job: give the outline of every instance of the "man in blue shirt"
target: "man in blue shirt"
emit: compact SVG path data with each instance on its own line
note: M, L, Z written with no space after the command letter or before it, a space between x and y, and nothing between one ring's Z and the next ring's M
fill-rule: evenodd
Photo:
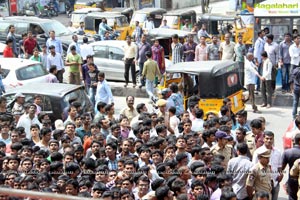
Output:
M99 26L99 31L98 35L99 34L101 38L101 40L104 40L104 36L106 31L110 31L113 29L107 25L107 21L106 18L103 18L102 21Z
M55 32L53 29L51 32L50 30L49 36L50 34L50 38L47 40L46 44L47 48L49 51L50 53L50 51L49 47L53 45L55 47L55 51L60 54L64 53L63 52L62 44L61 40L56 38L55 36Z

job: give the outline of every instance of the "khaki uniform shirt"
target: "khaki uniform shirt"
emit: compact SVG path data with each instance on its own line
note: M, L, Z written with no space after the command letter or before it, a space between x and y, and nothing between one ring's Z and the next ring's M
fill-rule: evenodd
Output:
M272 193L271 195L272 187L272 182L271 171L271 167L266 168L259 163L255 164L250 170L249 174L247 178L246 185L249 186L254 187L254 190L255 192L264 191L268 192L270 197L269 199L272 199Z
M251 154L252 157L253 155L253 154L256 149L255 139L255 135L251 132L247 132L247 135L245 137L245 141L248 147Z
M128 118L129 122L130 123L133 118L138 115L137 111L135 109L131 110L129 109L131 108L127 107L123 109L120 114L124 115Z
M224 162L226 163L226 167L230 159L234 157L233 154L233 150L231 146L227 145L222 149L220 148L218 144L217 144L211 148L211 151L213 155L221 155L225 157Z
M300 159L296 159L293 165L293 166L290 171L290 176L293 176L298 177L298 184L300 184ZM300 189L298 189L297 196L298 199L300 199Z

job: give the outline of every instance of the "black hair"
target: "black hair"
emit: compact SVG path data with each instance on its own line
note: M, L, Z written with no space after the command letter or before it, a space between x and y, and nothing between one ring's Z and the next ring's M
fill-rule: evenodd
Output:
M248 147L246 143L238 143L237 146L237 150L243 155L247 154L248 150Z
M262 121L259 119L253 119L250 123L250 127L253 128L259 129L262 128Z

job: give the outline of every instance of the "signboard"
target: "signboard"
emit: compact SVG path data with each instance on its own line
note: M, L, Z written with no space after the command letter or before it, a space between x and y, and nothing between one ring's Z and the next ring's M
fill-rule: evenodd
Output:
M300 13L300 2L296 0L291 0L287 1L281 0L269 0L265 1L255 5L254 10L254 16L257 17L269 17L288 16L292 16L299 17Z
M154 7L154 0L140 0L140 1L139 5L140 9L150 7Z

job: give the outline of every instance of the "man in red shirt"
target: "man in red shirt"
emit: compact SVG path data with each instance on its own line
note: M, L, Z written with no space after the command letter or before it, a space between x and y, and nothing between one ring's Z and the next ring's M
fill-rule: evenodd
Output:
M6 44L6 46L3 51L3 57L8 57L6 58L12 57L10 58L15 57L13 51L12 47L13 43L13 40L11 39L7 39Z
M26 55L27 53L27 58L30 58L33 54L34 50L37 46L37 41L34 39L31 31L29 31L28 34L27 40L26 38L23 44L25 51Z

